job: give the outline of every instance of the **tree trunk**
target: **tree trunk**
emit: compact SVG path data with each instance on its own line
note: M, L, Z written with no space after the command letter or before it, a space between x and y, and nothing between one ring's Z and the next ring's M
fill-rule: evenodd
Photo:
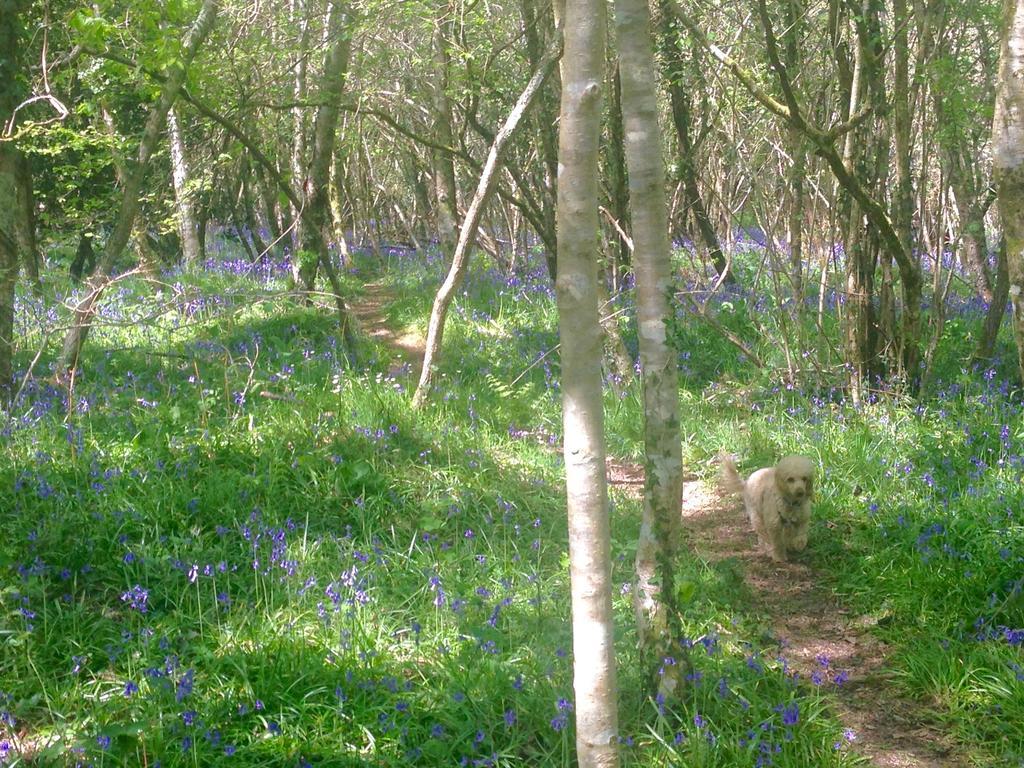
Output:
M422 407L431 392L436 365L435 359L440 352L447 313L456 291L464 278L469 259L469 249L476 237L477 228L485 206L497 182L501 158L506 146L546 79L554 69L561 53L561 46L559 42L551 47L541 62L541 67L534 74L491 144L474 196L467 210L452 257L449 271L434 300L430 317L421 373L412 402L414 408Z
M998 248L995 282L978 345L973 357L974 362L988 363L994 355L995 345L1008 300L1010 284L1008 266L1006 242L1003 237Z
M355 352L356 340L342 293L341 285L328 250L332 226L329 207L329 186L340 107L350 56L350 31L348 27L348 8L343 2L333 2L328 20L328 39L333 41L326 58L319 90L318 107L314 123L313 145L308 176L303 185L305 237L299 256L305 251L313 255L312 266L302 274L306 290L312 290L318 265L322 267L331 284L345 345L351 360Z
M1009 283L1008 293L1012 304L1012 326L1018 353L1018 367L1024 379L1024 0L1003 0L1003 25L992 137L993 172L997 186L1000 214L1004 232Z
M543 165L543 188L541 194L541 215L546 230L552 234L555 230L555 203L557 172L557 135L555 129L557 118L557 95L560 91L560 82L557 72L549 80L549 84L543 87L534 114L540 154ZM538 71L542 57L543 49L540 25L544 20L546 29L553 20L549 9L538 13L535 0L521 0L521 5L525 31L527 57L532 71ZM557 275L557 254L554 247L548 246L545 255L549 276L553 282ZM552 34L561 36L561 29L551 23Z
M677 163L687 206L696 224L700 238L719 276L725 275L724 282L730 283L734 282L716 232L703 201L697 182L696 152L691 135L692 125L692 107L690 97L685 88L685 64L679 32L672 23L673 13L670 0L659 0L659 46L665 62L664 71L665 86L670 96L672 120L677 140Z
M14 308L19 262L19 250L14 236L16 197L14 148L10 144L0 143L0 409L5 409L9 404L13 392ZM0 106L0 126L9 119L9 112Z
M988 253L988 244L985 228L984 208L971 201L961 211L962 220L961 229L964 266L974 275L976 288L979 296L986 302L991 303L994 297L992 281L987 263ZM960 194L965 191L960 187L954 187L958 192L958 203L961 199Z
M616 0L615 10L630 206L634 228L633 266L636 277L639 350L643 380L645 456L644 506L636 557L636 585L634 601L640 647L650 668L651 689L669 700L678 699L684 685L687 664L667 662L682 653L678 641L682 635L675 586L675 561L678 556L682 479L679 403L678 353L670 336L672 282L665 187L666 178L659 127L655 69L647 0Z
M582 768L618 766L618 729L609 527L602 406L601 343L597 296L598 212L598 166L606 23L604 3L599 0L567 0L565 8L565 55L563 60L557 203L558 272L556 288L561 344L564 454L568 509L577 759Z
M293 77L292 90L295 106L292 110L292 138L290 158L292 181L296 183L305 177L306 143L308 121L306 109L303 104L307 93L307 65L309 53L310 25L310 9L309 0L292 0L290 11L292 22L298 25L299 41L293 62ZM292 216L294 221L292 233L293 253L300 249L304 241L304 226L300 212L293 209Z
M0 410L9 406L13 391L14 312L15 294L19 265L19 251L17 221L20 154L12 141L0 141ZM6 5L0 20L0 139L14 116L14 111L21 99L23 37L21 17L25 3L15 2Z
M191 196L188 189L189 171L185 146L176 113L172 106L167 115L167 122L173 185L177 211L177 222L182 245L184 261L189 264L197 264L201 258L201 250Z
M180 60L169 68L157 101L150 110L141 139L137 158L123 190L121 206L111 234L108 239L97 271L89 281L84 295L74 308L72 325L65 338L59 365L60 370L76 369L95 311L96 305L109 281L115 262L124 250L132 231L139 206L142 187L151 157L156 147L168 113L183 84L188 68L213 25L216 17L218 0L204 0L200 13L185 39Z
M912 238L913 194L911 170L912 144L912 122L909 79L908 9L906 0L893 0L895 34L893 49L895 75L893 92L894 148L896 167L896 184L893 222L904 252L908 254L914 254ZM901 335L899 360L911 391L915 391L921 373L920 339L921 331L919 314L913 317L909 311L905 311ZM891 271L891 253L888 257ZM905 294L910 289L905 285Z
M805 195L804 188L807 166L807 146L802 133L793 126L789 126L786 133L791 165L787 180L789 193L788 219L787 223L790 254L790 280L795 303L794 312L799 317L803 309L803 263L804 259L803 232L805 209ZM786 26L783 36L783 46L787 69L792 73L796 73L800 66L799 44L805 7L803 0L786 0L784 4Z
M434 114L434 139L437 144L449 150L454 147L454 136L451 104L448 94L450 57L449 50L453 43L451 16L454 12L449 0L435 0L438 4L434 23L433 48L433 79L432 106ZM445 259L451 258L457 245L457 193L454 163L451 152L435 148L432 153L436 219L440 249Z
M15 236L21 252L21 263L32 284L34 291L41 292L42 288L40 273L41 258L36 237L35 207L32 174L28 158L15 147L14 152L16 193Z
M609 261L607 267L610 278L613 291L620 291L630 263L630 245L625 238L631 231L629 212L629 195L627 191L627 174L624 150L623 117L621 99L621 80L618 66L615 66L609 91L609 104L607 112L607 141L604 146L605 174L609 207L617 225L610 228L608 253Z
M845 260L846 302L844 319L845 359L849 373L849 388L853 404L858 405L866 391L874 354L872 339L876 337L873 298L873 283L874 267L867 255L866 235L862 225L863 215L859 202L847 192L845 230L843 237ZM851 76L848 105L845 110L847 117L860 109L865 76L867 51L859 43L854 49L854 64ZM859 160L859 154L863 151L852 130L844 138L842 164L844 168L852 168Z
M351 225L351 217L350 208L345 198L346 186L345 170L341 158L336 155L332 167L331 181L329 198L330 202L331 218L333 226L333 239L338 245L343 266L349 258L348 241L348 231Z
M332 236L329 195L330 179L341 102L350 59L350 32L347 28L347 8L343 2L333 2L327 24L327 39L333 42L327 52L318 91L318 106L314 122L313 140L308 177L303 178L299 194L304 196L304 237L296 261L302 286L307 291L313 291L318 265L330 260L327 248Z

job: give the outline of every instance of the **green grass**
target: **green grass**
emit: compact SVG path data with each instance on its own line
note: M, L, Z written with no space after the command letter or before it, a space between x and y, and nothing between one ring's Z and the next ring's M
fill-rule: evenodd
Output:
M126 281L108 306L117 317L151 317L146 327L112 324L93 336L70 409L63 392L33 383L8 426L0 469L0 568L0 735L8 762L104 765L568 765L574 756L566 526L561 476L558 371L556 314L542 275L500 281L478 262L450 320L438 390L426 412L409 412L410 377L389 375L386 350L363 349L370 366L350 371L339 357L331 312L295 305L277 295L278 283L217 272L183 273L158 297L141 282ZM1019 584L1022 551L1019 402L979 375L958 376L959 387L915 404L887 398L857 411L833 398L780 388L752 371L736 349L699 323L681 316L677 330L688 352L681 383L686 466L710 474L708 459L726 447L752 466L792 449L811 453L824 468L810 559L852 607L879 618L877 631L897 647L899 685L931 705L982 764L1024 757L1024 699L1020 647L999 632L1024 626ZM762 639L763 621L733 564L686 560L679 568L695 588L683 620L695 676L684 700L661 706L644 694L628 592L639 513L637 502L615 495L612 507L622 746L625 765L772 766L843 766L857 763L830 702L835 688L796 682ZM439 267L399 254L390 258L391 323L423 329ZM641 454L638 383L606 397L609 450L624 457ZM769 357L773 348L751 298L737 297L720 318ZM378 276L365 259L348 284Z

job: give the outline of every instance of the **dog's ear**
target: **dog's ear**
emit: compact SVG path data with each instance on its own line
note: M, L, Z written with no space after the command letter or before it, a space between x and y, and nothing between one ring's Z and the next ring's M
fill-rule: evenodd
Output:
M806 483L807 496L809 499L813 497L815 480L814 473L807 474Z

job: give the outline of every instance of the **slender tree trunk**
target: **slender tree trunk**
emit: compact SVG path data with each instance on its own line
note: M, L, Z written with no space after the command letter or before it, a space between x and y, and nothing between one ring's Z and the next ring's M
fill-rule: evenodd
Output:
M311 267L302 274L306 290L312 290L315 280L317 264L322 267L331 285L344 341L350 361L354 360L356 341L354 331L343 296L342 287L328 250L332 226L329 207L329 186L340 107L350 56L350 31L348 27L348 8L345 3L335 1L331 7L327 29L331 46L328 52L319 89L318 107L314 123L313 144L308 178L303 183L305 238L302 250L314 255Z
M1003 0L1003 25L992 137L993 171L997 187L1000 213L1004 232L1009 283L1008 292L1012 306L1012 327L1017 346L1019 371L1024 379L1024 0Z
M679 402L678 354L670 335L672 284L665 185L666 178L658 116L655 68L647 0L616 0L615 13L629 182L629 201L634 227L633 267L636 277L638 329L643 387L645 435L645 482L643 515L637 549L634 600L640 646L651 672L651 688L667 700L678 699L685 682L687 664L674 663L682 651L678 641L682 634L675 588L675 564L679 553L682 480Z
M176 112L173 107L168 111L167 122L172 172L172 178L177 210L177 222L183 250L183 256L186 263L193 264L201 259L201 250L193 207L188 185L190 173L188 166L185 143L181 132Z
M912 228L913 206L913 191L911 170L912 142L912 122L909 77L909 56L908 27L910 22L906 0L893 0L895 32L893 50L895 75L892 99L894 103L894 149L896 165L896 184L893 222L905 253L913 255ZM900 361L910 388L913 392L921 375L920 366L920 343L921 329L919 313L912 315L905 311L901 337ZM905 293L913 287L904 286Z
M307 92L307 64L309 52L310 26L310 10L309 0L291 0L290 13L293 23L298 25L299 43L293 64L293 81L292 85L293 99L296 105L292 110L292 138L290 158L291 170L291 177L296 183L305 176L306 140L308 125L307 111L303 105ZM299 210L293 210L292 214L294 221L292 233L293 253L300 249L304 241L304 225Z
M14 308L19 262L19 250L14 235L16 190L13 146L0 142L0 411L8 406L13 392ZM0 104L0 125L4 124L11 114Z
M432 105L435 123L434 136L436 143L448 149L454 148L454 136L451 103L448 95L450 58L449 50L452 45L452 16L454 12L449 0L435 0L437 4L433 42L433 82ZM457 192L453 157L449 151L434 149L432 159L433 165L436 218L440 248L446 259L452 258L457 242Z
M278 209L278 192L274 180L280 174L276 166L267 166L261 163L256 165L253 169L255 186L259 201L262 206L262 217L267 233L267 239L278 244L275 250L280 253L284 250L281 246L282 231ZM292 259L296 258L294 253Z
M313 290L317 264L328 258L327 245L332 239L329 192L341 101L347 75L351 50L348 23L348 10L344 2L332 2L327 24L327 39L331 41L325 60L317 95L318 107L314 121L313 138L308 176L303 177L299 194L304 196L304 229L301 250L306 252L309 261L302 265L302 283L305 290Z
M412 402L414 408L419 408L425 403L432 389L437 356L440 352L447 313L456 291L464 278L469 260L469 249L476 237L477 228L485 206L497 182L501 159L508 141L516 130L522 118L534 100L545 80L553 71L561 53L561 45L559 40L549 50L524 90L492 143L473 197L462 225L446 279L439 289L434 301L429 322L423 364L420 377Z
M874 325L873 294L873 264L869 264L862 225L863 216L858 200L847 198L845 228L843 235L846 289L845 320L845 357L849 372L851 400L858 406L867 387L871 362L874 352L871 347L872 329ZM866 52L861 44L854 47L854 64L851 75L848 105L844 111L848 117L860 109L864 77ZM860 148L852 131L846 135L843 146L842 165L851 169L858 160Z
M198 17L186 36L180 60L169 69L157 101L151 109L145 125L136 161L124 187L120 210L96 272L88 282L86 291L74 309L72 326L65 337L59 367L62 371L77 368L81 351L91 325L97 303L107 285L115 263L127 244L133 228L140 201L140 195L150 159L156 147L168 113L183 84L188 68L214 23L218 5L218 0L204 0Z
M345 172L342 160L336 151L332 169L332 175L329 196L330 200L331 218L333 225L333 239L338 244L339 252L342 258L342 263L346 264L349 258L348 241L348 231L350 227L351 216L349 207L345 198L346 186Z
M38 293L42 290L40 271L41 258L36 237L35 207L32 174L28 158L15 148L14 153L15 164L16 202L15 226L16 241L20 248L22 256L20 260L32 284L34 290Z
M240 193L241 203L244 215L244 221L256 253L257 258L269 258L268 251L269 247L264 241L260 233L260 224L253 198L250 181L253 174L249 158L243 155L243 163L240 173ZM246 235L242 232L243 240Z
M562 93L560 126L557 228L559 262L556 288L561 344L564 453L568 507L577 759L582 768L618 766L618 729L609 527L602 406L601 343L597 296L598 212L598 166L606 23L604 3L599 0L567 0L565 7L565 54L562 65Z
M1006 242L1003 237L998 250L995 281L993 287L992 293L978 345L973 357L975 362L987 363L993 357L997 338L1004 314L1009 296L1010 283L1009 276Z
M696 224L700 239L720 276L725 275L724 282L731 283L735 280L730 271L717 234L701 195L697 180L697 163L696 152L691 135L692 127L692 101L686 90L686 66L679 33L672 21L674 15L671 6L671 0L659 0L659 21L658 26L659 46L665 63L663 76L670 98L672 119L677 141L677 161L687 207Z
M0 409L7 409L13 392L14 312L15 295L19 266L19 251L17 223L20 154L12 141L0 141ZM20 2L7 3L0 18L0 139L7 138L4 134L14 115L14 111L21 99L23 33L21 16L26 4Z
M985 222L984 209L972 200L961 210L962 222L961 228L962 232L963 263L973 273L978 294L985 302L992 303L994 295L992 280L987 262L988 252L988 242L985 230ZM956 186L958 202L963 199L960 194L966 194L964 187Z
M607 141L603 149L606 170L605 174L609 207L618 227L610 227L608 254L609 258L608 269L613 290L620 290L630 262L630 245L625 238L631 231L629 200L626 163L624 151L623 116L621 100L621 80L618 66L614 66L609 91L609 104L607 112Z
M559 74L554 73L542 90L534 115L542 162L544 183L541 195L541 215L546 231L555 233L555 203L557 172L557 135L555 129L560 88ZM535 0L521 0L526 42L527 55L532 71L538 71L543 53L542 28L549 29L551 34L561 36L561 29L553 24L552 13L546 9L538 14ZM554 281L557 275L557 254L554 247L548 246L545 254L549 277Z
M803 232L805 209L805 197L804 188L807 166L807 151L806 142L802 133L793 126L787 128L787 141L792 163L788 177L789 198L788 215L788 243L790 251L790 280L795 302L795 314L799 316L803 309L803 263L804 259ZM787 69L792 73L797 73L800 67L800 35L804 10L804 0L784 0L786 27L783 36L783 47Z

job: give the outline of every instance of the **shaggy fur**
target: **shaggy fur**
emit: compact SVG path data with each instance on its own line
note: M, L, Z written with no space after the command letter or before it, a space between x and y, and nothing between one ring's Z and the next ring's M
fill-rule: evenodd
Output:
M741 494L752 526L761 544L776 562L785 561L790 553L804 550L807 543L814 479L814 463L808 457L793 455L782 458L776 466L757 470L744 481L731 457L721 455L721 485L728 493Z

